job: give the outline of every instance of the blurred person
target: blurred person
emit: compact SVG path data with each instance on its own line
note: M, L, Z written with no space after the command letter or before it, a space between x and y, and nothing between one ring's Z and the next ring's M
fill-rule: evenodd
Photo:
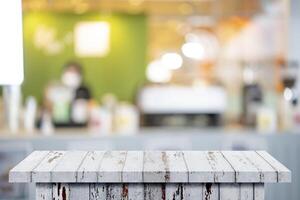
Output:
M44 96L43 108L45 112L51 113L52 118L53 122L56 127L79 126L83 126L87 125L89 113L88 108L88 103L91 98L90 89L83 83L83 69L81 65L77 62L71 61L64 65L62 72L61 79L59 82L53 82L49 84L46 88Z

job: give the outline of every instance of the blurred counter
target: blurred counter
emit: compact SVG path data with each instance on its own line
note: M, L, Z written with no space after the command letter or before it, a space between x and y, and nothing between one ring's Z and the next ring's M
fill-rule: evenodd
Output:
M259 132L254 129L240 128L215 128L179 127L148 127L150 128L145 127L136 132L128 133L125 135L115 133L105 134L99 134L91 133L88 129L84 128L59 128L55 130L53 134L47 136L38 131L32 134L21 132L15 133L13 134L8 131L4 130L0 131L0 141L3 140L19 139L22 140L33 140L66 139L81 139L85 140L94 138L105 139L128 139L137 138L141 139L150 137L151 138L155 137L168 136L184 136L182 137L200 136L198 135L205 136L207 135L212 136L218 135L235 136L251 136L268 138L281 137L292 137L299 134L300 138L300 131L294 130L290 131L276 132Z

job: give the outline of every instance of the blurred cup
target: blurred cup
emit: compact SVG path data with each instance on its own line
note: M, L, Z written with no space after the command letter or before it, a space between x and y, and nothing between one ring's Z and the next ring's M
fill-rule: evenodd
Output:
M126 103L120 103L122 104L118 105L115 111L115 129L116 133L123 135L130 135L135 134L138 132L139 128L139 113L136 107L133 105Z
M264 133L275 133L277 128L277 120L276 113L274 110L267 107L262 107L258 109L256 120L256 127L259 132Z
M24 114L24 127L26 132L29 133L33 133L35 128L35 123L37 108L37 102L35 98L31 96L29 96L26 100Z
M90 116L89 129L92 134L99 135L107 135L111 134L112 130L112 114L110 110L104 107L96 106L98 105L93 105L91 108L90 112Z

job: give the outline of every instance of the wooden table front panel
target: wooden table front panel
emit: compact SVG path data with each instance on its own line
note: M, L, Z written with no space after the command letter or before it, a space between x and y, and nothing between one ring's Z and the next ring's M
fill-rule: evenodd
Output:
M132 183L128 184L116 184L86 183L82 184L74 183L69 184L65 183L38 183L36 190L36 200L264 200L264 184L246 184L228 184L224 183L220 184L213 184L209 183L203 184L160 184L136 184Z

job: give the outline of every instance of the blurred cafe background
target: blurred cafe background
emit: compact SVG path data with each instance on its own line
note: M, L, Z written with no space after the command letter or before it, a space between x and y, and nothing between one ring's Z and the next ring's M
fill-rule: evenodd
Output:
M266 150L292 170L293 176L292 184L274 185L267 185L267 200L300 200L300 161L297 156L300 151L300 13L300 0L23 0L24 80L22 86L2 86L0 96L0 200L26 200L34 198L32 187L20 184L11 184L7 183L9 169L33 150L108 150L112 149L141 150L145 149L162 150Z

